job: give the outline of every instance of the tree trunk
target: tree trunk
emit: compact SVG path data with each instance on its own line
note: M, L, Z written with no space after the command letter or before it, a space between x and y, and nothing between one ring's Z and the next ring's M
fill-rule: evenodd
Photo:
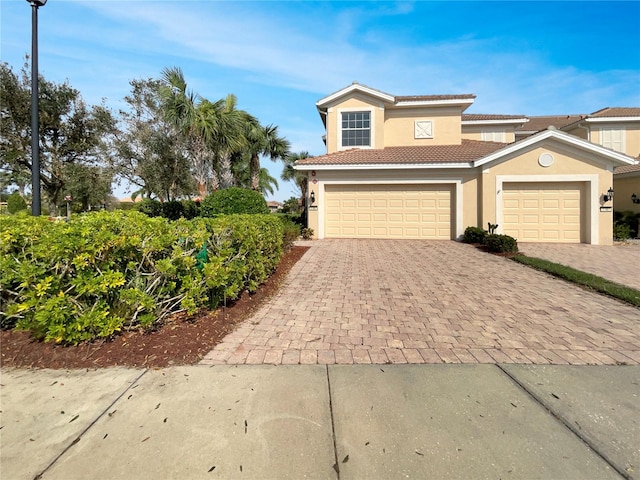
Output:
M206 182L201 181L199 180L197 184L198 194L200 198L200 200L202 200L206 197L207 193Z
M252 190L259 191L259 182L260 164L259 155L253 153L250 160L250 185Z

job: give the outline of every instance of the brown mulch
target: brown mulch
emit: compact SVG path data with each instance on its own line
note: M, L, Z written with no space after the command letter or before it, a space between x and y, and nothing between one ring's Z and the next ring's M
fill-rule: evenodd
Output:
M27 367L60 369L71 368L90 368L114 366L141 367L162 367L197 363L238 324L250 318L255 311L278 291L287 274L310 247L294 246L284 254L282 260L272 276L252 294L245 292L232 304L214 311L203 311L195 316L175 315L154 331L129 331L110 340L104 340L72 346L64 346L41 342L33 339L27 331L0 331L0 364L4 367Z

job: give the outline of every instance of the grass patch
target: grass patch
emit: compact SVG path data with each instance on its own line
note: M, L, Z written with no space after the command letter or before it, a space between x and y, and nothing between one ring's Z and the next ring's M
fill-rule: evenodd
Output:
M622 285L592 274L571 268L567 266L542 259L518 254L510 258L519 263L530 266L536 269L579 285L618 299L640 308L640 291L633 288Z

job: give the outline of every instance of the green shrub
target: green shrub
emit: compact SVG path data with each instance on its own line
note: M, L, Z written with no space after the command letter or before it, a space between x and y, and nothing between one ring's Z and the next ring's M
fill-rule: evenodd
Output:
M284 230L281 221L268 215L231 215L214 219L198 218L190 221L183 219L171 222L163 218L150 218L138 212L104 211L74 216L69 222L51 222L44 217L0 216L0 325L4 328L18 328L31 331L36 338L63 343L74 343L107 337L127 328L147 327L161 321L173 312L182 311L192 314L202 307L214 307L226 300L235 298L245 289L254 290L267 278L281 258Z
M640 237L639 233L640 223L640 213L636 213L631 211L614 211L614 238L616 238L616 227L619 225L625 225L629 227L629 236L625 238L636 238ZM624 229L619 233L624 233Z
M132 202L117 202L115 208L121 210L135 210L137 205Z
M269 211L265 198L259 192L242 188L233 187L216 191L206 197L201 203L200 215L204 217L214 217L218 215L241 214L267 214Z
M305 240L311 240L314 234L314 230L310 228L303 228L301 232L302 238Z
M163 210L162 203L157 200L151 199L144 199L135 205L135 210L140 212L150 217L158 217L162 216Z
M294 242L296 240L300 237L301 233L301 228L299 224L294 223L288 215L280 214L276 214L282 223L283 227L283 248L286 250L290 249Z
M184 209L183 204L179 201L174 200L172 201L168 201L161 204L162 208L162 216L170 220L177 220L184 216Z
M463 242L473 244L480 244L484 243L484 240L488 233L488 232L478 227L469 226L465 230L463 236Z
M492 253L518 253L518 248L516 239L512 237L507 235L495 234L487 234L484 239L484 244L487 246L487 250Z
M24 198L18 192L14 192L8 196L7 201L7 209L10 214L15 214L21 211L26 211L28 208L27 204Z
M183 214L184 218L189 219L197 218L200 214L200 203L192 200L182 200Z
M613 236L615 240L626 240L631 238L631 229L628 224L616 222L613 228Z

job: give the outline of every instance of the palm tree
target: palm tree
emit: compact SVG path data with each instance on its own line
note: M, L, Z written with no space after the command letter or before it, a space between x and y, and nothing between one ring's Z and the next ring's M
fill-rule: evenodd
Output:
M245 112L235 109L236 97L231 94L224 98L212 103L189 90L180 67L162 69L162 78L165 84L160 91L163 102L163 110L166 117L187 139L187 149L192 165L200 196L204 197L207 192L207 180L212 181L214 190L220 183L220 164L229 169L226 161L231 152L242 147L244 140L243 133Z
M245 137L250 158L250 188L254 190L259 190L260 173L261 169L260 164L260 155L268 156L273 161L279 159L284 160L289 153L290 144L285 138L278 135L278 127L273 125L262 126L255 117L247 114L245 128Z
M289 154L284 160L284 168L280 179L287 181L292 181L300 191L302 201L304 206L306 201L308 189L308 178L306 173L294 169L296 160L300 160L311 157L307 151L301 151L303 152Z
M244 188L249 188L251 180L251 177L249 168L250 160L249 156L238 153L237 155L234 155L233 166L233 173L235 185ZM261 168L259 175L259 186L258 190L264 195L268 194L273 195L279 187L277 179L271 176L267 168Z

